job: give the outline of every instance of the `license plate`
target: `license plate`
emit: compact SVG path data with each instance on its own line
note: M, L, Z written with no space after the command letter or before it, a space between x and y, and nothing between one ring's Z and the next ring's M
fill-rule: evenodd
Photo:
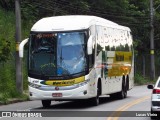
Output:
M52 93L52 97L62 97L62 93Z

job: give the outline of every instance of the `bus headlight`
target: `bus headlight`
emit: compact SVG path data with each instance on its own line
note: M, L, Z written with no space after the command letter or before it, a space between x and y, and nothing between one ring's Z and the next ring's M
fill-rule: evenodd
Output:
M29 86L34 88L38 88L42 86L40 85L29 82Z
M89 79L85 80L85 81L78 84L80 86L78 87L86 85L90 80L91 79Z

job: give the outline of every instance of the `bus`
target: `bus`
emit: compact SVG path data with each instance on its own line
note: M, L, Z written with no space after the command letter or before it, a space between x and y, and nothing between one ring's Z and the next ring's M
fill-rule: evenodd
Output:
M131 89L134 85L134 66L133 43L131 32L130 28L126 27L105 19L96 16L80 15L67 15L65 16L59 16L49 17L43 18L36 22L31 29L30 36L26 39L21 42L19 46L19 55L22 59L24 52L24 47L27 42L28 44L28 68L29 96L31 100L41 100L43 107L48 107L51 105L51 101L69 101L86 99L91 101L92 105L99 105L99 97L103 95L109 95L114 98L122 99L127 97L127 91Z

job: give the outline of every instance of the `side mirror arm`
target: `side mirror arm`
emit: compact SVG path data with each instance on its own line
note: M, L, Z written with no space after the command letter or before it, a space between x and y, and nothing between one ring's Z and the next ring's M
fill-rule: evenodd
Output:
M27 42L28 42L28 38L24 40L20 43L19 48L19 57L23 58L24 51L24 47Z

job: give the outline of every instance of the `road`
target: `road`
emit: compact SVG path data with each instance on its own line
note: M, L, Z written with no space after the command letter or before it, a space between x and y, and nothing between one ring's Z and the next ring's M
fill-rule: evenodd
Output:
M83 101L71 102L64 102L52 101L52 103L51 107L47 108L42 108L41 102L39 101L30 101L18 103L7 105L0 106L0 111L20 111L24 112L33 111L38 112L43 111L42 118L20 118L14 117L16 118L10 118L11 120L19 120L17 119L24 120L43 120L45 116L46 120L73 120L80 120L84 119L91 120L129 120L127 119L134 120L150 120L150 117L147 116L150 110L150 98L152 90L147 89L146 85L142 86L135 86L132 90L128 91L128 97L122 100L114 100L112 99L108 96L102 96L100 100L100 105L96 106L92 106L87 102ZM9 118L4 117L0 119L3 120L8 120ZM138 117L139 115L144 116L142 117ZM55 117L48 117L50 116L57 116ZM64 111L62 112L59 111Z

